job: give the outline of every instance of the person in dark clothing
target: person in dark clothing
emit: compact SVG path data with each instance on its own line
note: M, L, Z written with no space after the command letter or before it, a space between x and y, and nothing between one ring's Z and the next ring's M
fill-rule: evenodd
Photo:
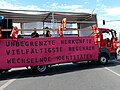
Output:
M35 30L31 35L32 38L39 37L39 35Z
M51 37L50 31L48 30L47 29L46 36L47 37Z

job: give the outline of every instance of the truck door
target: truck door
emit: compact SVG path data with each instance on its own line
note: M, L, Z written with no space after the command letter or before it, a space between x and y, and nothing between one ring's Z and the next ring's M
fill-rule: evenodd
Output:
M103 32L102 33L103 39L101 43L101 46L104 47L108 48L112 47L112 36L111 32L105 31Z

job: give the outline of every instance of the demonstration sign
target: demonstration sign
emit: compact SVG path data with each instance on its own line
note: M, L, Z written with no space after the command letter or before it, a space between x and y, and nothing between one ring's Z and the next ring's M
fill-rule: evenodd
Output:
M0 68L6 69L4 68L22 67L29 66L42 65L55 64L67 62L73 62L87 60L97 60L98 56L99 49L97 45L94 44L94 42L93 37L67 37L63 38L20 38L17 40L16 41L11 39L0 39Z

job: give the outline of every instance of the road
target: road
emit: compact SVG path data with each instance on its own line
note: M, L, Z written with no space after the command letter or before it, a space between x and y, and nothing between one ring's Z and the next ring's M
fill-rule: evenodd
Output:
M109 65L98 65L94 63L81 63L76 65L72 64L70 64L58 66L51 67L46 74L34 74L29 71L31 70L21 69L13 69L12 71L0 75L0 90L119 90L120 88L120 60L116 60L118 61L111 61L107 64Z

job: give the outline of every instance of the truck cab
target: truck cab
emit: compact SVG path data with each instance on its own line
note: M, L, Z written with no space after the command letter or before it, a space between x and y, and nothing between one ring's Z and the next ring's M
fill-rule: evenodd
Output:
M117 34L115 30L112 29L102 28L95 27L95 30L93 27L94 37L95 44L98 44L99 46L100 51L99 58L100 60L101 56L103 56L106 58L101 58L103 59L99 61L102 63L107 63L108 61L109 60L116 59L117 59L117 55L116 51L118 47L117 46L118 42L117 35L115 34ZM105 59L109 59L108 60L107 60Z

